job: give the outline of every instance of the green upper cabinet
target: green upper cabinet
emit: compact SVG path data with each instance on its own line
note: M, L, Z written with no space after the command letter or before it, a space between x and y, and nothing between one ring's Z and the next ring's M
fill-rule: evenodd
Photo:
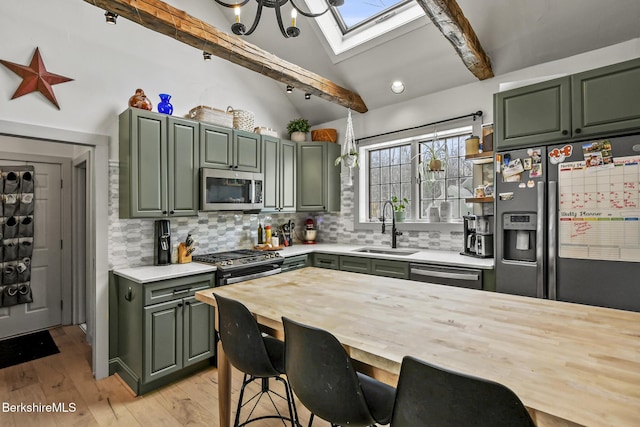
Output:
M297 144L297 212L340 211L340 166L335 166L335 159L340 156L340 144L328 142L302 142Z
M494 99L495 136L497 149L552 143L559 141L584 139L590 137L627 133L640 129L640 58L630 61L495 94Z
M199 123L134 108L130 108L119 115L120 205L120 218L159 218L173 216L197 215L197 187L198 144L197 129ZM179 177L175 171L180 171Z
M565 139L570 136L571 121L570 78L566 77L494 94L494 130L497 149L519 146L527 146Z
M220 169L231 169L240 171L257 172L261 172L262 158L262 147L260 135L249 132L229 129L207 124L201 123L200 128L201 152L201 166Z
M177 118L168 117L168 148L169 152L168 161L168 182L169 216L193 216L197 215L199 188L198 174L199 170L199 128L197 122Z
M263 166L264 182L263 186L264 192L264 203L263 212L295 212L296 208L296 145L294 142L262 135L263 159Z
M572 92L574 101L572 113L573 132L575 136L613 133L640 128L640 58L622 63L577 74L572 77Z

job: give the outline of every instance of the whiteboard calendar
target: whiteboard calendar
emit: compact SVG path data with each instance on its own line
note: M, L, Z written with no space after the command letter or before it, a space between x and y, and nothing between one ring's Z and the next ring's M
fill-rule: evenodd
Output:
M640 262L640 156L615 158L611 164L600 167L591 167L584 161L562 163L558 165L559 216L558 237L560 257L567 258Z

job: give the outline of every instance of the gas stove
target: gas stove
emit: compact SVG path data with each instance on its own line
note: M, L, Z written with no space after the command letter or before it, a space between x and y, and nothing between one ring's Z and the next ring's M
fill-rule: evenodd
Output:
M220 286L278 273L284 260L279 253L272 251L266 251L244 249L232 251L213 253L193 256L192 261L216 265L216 286Z
M242 250L238 250L200 255L195 255L191 258L194 261L217 265L218 268L229 267L244 265L252 265L266 260L270 260L280 257L279 253L275 252L255 250L244 249Z

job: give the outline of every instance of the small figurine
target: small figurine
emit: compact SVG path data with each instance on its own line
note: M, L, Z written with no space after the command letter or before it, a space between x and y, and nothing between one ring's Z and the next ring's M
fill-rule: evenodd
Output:
M151 111L153 107L151 102L146 96L142 89L138 88L133 96L129 100L129 104L131 107L143 109Z

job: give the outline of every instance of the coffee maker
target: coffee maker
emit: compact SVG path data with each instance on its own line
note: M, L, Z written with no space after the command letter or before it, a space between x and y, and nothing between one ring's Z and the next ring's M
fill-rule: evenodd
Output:
M463 217L464 221L464 231L463 235L464 241L464 250L460 254L484 258L489 258L493 257L493 215L470 215Z
M166 265L171 264L170 220L156 220L154 226L154 265Z

